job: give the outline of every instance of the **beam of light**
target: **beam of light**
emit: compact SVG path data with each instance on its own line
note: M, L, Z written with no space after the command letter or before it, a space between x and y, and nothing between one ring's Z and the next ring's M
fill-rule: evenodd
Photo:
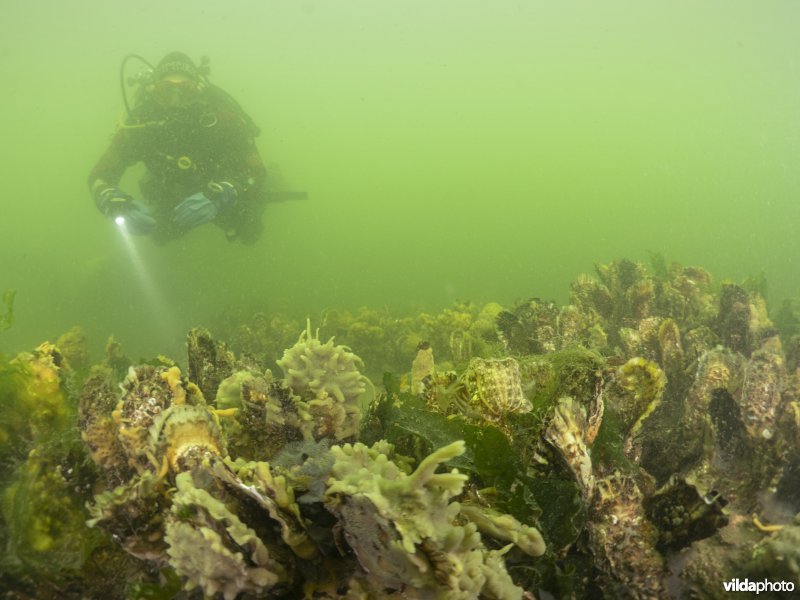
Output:
M176 322L173 318L168 305L147 269L132 236L126 226L124 217L118 216L114 220L131 264L147 300L152 317L163 337L163 342L172 342L175 336L179 336L180 332L174 331Z

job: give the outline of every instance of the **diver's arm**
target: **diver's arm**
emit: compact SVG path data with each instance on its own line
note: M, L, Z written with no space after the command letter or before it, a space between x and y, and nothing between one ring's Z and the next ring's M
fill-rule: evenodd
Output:
M106 212L103 202L103 192L109 189L116 188L120 181L126 169L135 162L132 156L130 140L126 131L120 128L115 134L108 148L100 158L90 173L88 180L90 191L97 207L102 212Z
M266 169L253 139L245 136L242 132L234 131L227 143L223 144L225 157L218 173L218 180L227 181L234 185L240 197L245 196L257 197L263 189L266 176Z
M135 153L128 132L121 127L114 136L110 145L90 173L88 182L93 199L98 210L107 217L117 220L117 224L123 224L129 233L140 235L151 234L155 229L157 224L148 207L139 202L118 187L120 181L126 169L138 160Z
M238 127L231 127L230 136L226 145L225 160L219 169L219 180L231 183L237 192L237 202L217 220L226 231L229 239L235 239L246 244L255 242L260 236L262 231L261 217L264 207L264 184L267 172L254 140L241 122Z

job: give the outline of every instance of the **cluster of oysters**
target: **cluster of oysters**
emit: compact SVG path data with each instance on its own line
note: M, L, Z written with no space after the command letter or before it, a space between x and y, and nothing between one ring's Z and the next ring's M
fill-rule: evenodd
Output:
M189 376L163 358L160 364L131 366L117 392L110 370L99 368L86 380L81 397L81 428L92 458L103 469L105 489L98 491L89 507L89 526L105 529L130 554L150 564L169 566L180 578L186 590L232 600L239 597L378 598L523 598L523 591L506 572L503 556L513 548L532 557L542 555L546 545L536 528L484 507L456 502L469 478L455 469L439 474L436 468L464 453L464 442L454 442L429 454L415 469L384 440L369 446L354 441L359 419L359 397L366 391L356 357L346 348L311 335L309 327L278 363L285 375L281 380L240 360L203 330L193 330L188 337Z
M789 549L800 532L794 515L800 512L800 376L796 351L786 358L780 333L769 318L763 296L728 281L715 289L706 270L674 264L651 276L640 263L624 260L597 267L597 277L581 276L572 285L569 304L561 307L533 298L497 315L498 334L502 346L496 359L475 358L458 370L437 371L430 348L420 347L410 374L411 390L427 399L431 410L497 424L519 449L527 475L537 477L568 476L577 486L588 519L573 544L551 549L562 561L588 555L593 565L592 583L546 593L624 598L723 598L722 582L747 576L788 579L800 587L800 548ZM536 416L526 420L518 416L532 411Z
M34 447L3 492L3 516L17 561L48 574L45 558L72 553L58 569L89 564L80 548L113 556L97 538L100 530L137 565L124 571L130 583L168 590L176 597L267 598L615 598L723 598L723 582L746 577L800 583L800 333L776 328L758 291L728 282L715 286L704 269L673 264L649 273L640 263L624 260L596 267L596 277L580 276L572 285L567 306L532 298L507 310L495 305L472 314L466 306L422 319L429 343L398 320L390 331L369 311L338 319L364 340L398 338L390 353L412 366L398 384L388 376L381 394L363 374L363 363L350 349L305 330L277 363L283 376L275 377L261 358L234 352L199 328L188 333L186 369L165 357L134 365L111 346L106 361L89 369L80 389L77 418L83 445L96 469L90 475L73 456L46 449L44 432L69 429L71 390L64 374L74 353L68 339L10 361L19 382L12 411L0 421L0 451L10 455L14 440L26 438ZM33 589L81 589L75 574L71 584L30 584ZM125 585L104 566L109 588L121 595ZM475 456L486 448L503 448L502 456Z

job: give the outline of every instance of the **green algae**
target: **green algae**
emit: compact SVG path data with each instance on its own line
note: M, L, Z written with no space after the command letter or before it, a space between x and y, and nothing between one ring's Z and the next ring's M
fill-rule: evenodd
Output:
M2 302L5 306L5 312L0 315L0 332L1 332L10 328L14 319L14 301L16 294L16 290L8 290L3 293Z

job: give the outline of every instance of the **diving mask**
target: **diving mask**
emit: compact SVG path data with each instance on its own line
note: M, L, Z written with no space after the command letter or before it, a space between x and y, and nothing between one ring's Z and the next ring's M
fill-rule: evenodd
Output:
M191 104L197 100L200 90L198 82L190 78L177 74L172 74L155 82L151 93L153 98L161 105L169 107L181 107Z

